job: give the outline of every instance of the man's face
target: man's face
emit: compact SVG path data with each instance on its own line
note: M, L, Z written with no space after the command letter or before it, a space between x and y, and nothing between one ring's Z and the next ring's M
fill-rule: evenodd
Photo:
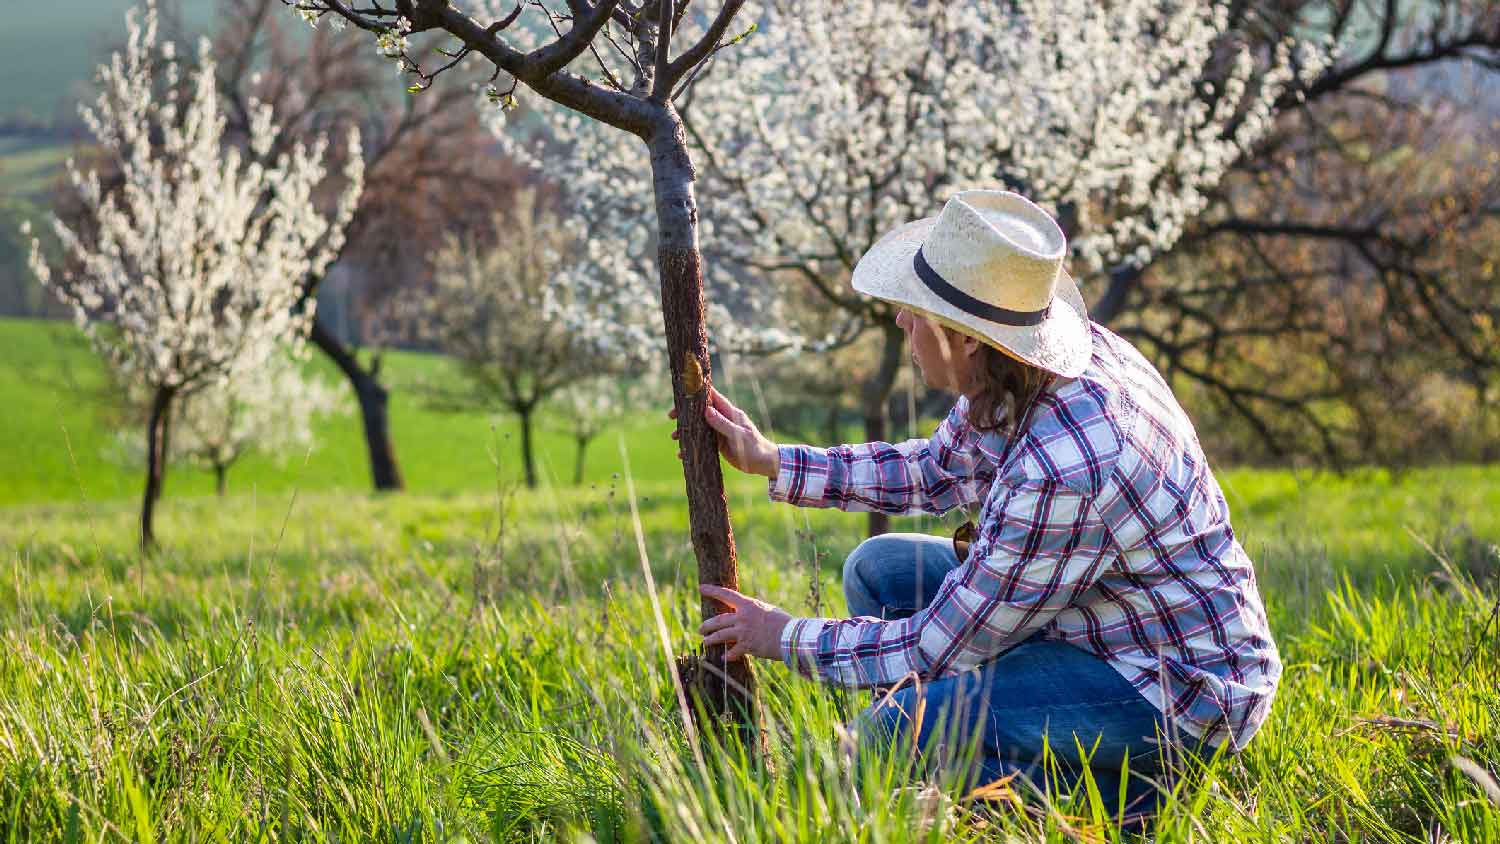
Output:
M963 348L962 338L939 324L903 307L897 312L896 323L906 334L911 350L911 356L927 385L933 388L961 392L968 383L971 369L968 350Z

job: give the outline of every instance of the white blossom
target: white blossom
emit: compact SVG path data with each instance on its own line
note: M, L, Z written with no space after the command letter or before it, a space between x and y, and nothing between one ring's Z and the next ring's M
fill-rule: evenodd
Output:
M639 365L662 348L660 337L645 328L643 310L653 303L609 294L593 275L595 265L582 254L588 251L558 214L546 208L533 189L518 190L512 211L494 215L489 230L470 236L449 234L433 258L432 287L417 304L424 332L462 360L485 366L529 371L529 377L551 380L551 370L593 372Z
M225 118L215 81L215 61L206 39L200 43L194 67L183 79L178 61L156 62L171 53L158 46L157 9L148 1L143 17L133 10L128 16L128 44L99 69L99 98L81 113L102 151L113 161L116 185L106 190L99 173L68 163L68 176L85 209L86 224L76 227L54 216L51 225L64 250L58 267L48 266L38 239L32 238L31 269L69 307L95 347L128 383L180 394L257 369L287 342L297 351L313 317L313 301L298 304L304 280L322 273L340 247L362 185L363 164L357 135L350 133L344 155L344 189L332 214L321 212L313 194L325 180L326 139L294 147L273 161L263 160L268 147L255 141L247 152L224 142ZM251 103L255 139L277 136L268 105Z
M248 453L259 452L282 464L297 456L314 444L313 423L320 417L342 412L347 404L344 390L303 374L297 363L286 355L273 355L261 366L245 372L228 381L203 388L179 402L174 411L168 458L175 462L189 461L219 473L226 470ZM145 458L141 445L144 440L139 431L122 431L119 447L131 462L141 463ZM139 394L134 399L144 405L150 398Z
M982 187L1019 189L1056 213L1066 204L1077 209L1073 271L1084 278L1126 261L1144 264L1173 245L1234 159L1269 128L1274 102L1292 80L1293 50L1305 75L1317 74L1329 58L1322 45L1283 43L1260 62L1229 28L1225 4L1203 1L1175 4L1144 0L1015 0L914 4L901 0L770 1L745 7L757 23L738 44L720 51L698 78L683 109L697 170L713 335L725 346L797 344L802 325L775 291L811 278L851 312L860 308L846 284L854 263L886 230L935 212L954 190ZM546 172L565 174L600 282L634 299L650 295L651 189L638 145L605 126L558 108L546 108L548 137L522 140L496 120L496 132L511 153ZM1205 79L1217 80L1217 97L1205 96ZM736 275L719 258L754 272Z
M637 308L650 304L610 295L591 278L591 265L580 244L533 189L521 189L509 213L496 213L488 229L464 235L450 234L433 258L432 290L414 304L421 329L460 364L481 401L497 404L519 415L522 425L522 446L529 485L537 478L530 446L532 417L541 405L569 384L604 375L618 376L660 359L661 340L647 330Z

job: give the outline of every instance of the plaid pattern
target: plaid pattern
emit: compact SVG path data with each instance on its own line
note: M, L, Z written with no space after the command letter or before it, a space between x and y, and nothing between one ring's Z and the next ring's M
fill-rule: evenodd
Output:
M1102 327L1093 326L1093 361L1081 378L1059 381L1037 401L1027 429L1001 465L1007 438L977 432L967 420L968 401L961 398L931 439L834 447L783 446L771 498L804 506L937 514L980 501L979 532L966 561L948 575L931 605L906 620L794 618L782 632L782 657L795 669L834 685L863 686L893 683L910 674L929 679L974 669L1035 632L1076 645L1108 661L1175 725L1215 746L1228 739L1237 751L1265 720L1281 669L1251 565L1230 526L1227 503L1202 454L1194 429L1161 376L1130 344Z

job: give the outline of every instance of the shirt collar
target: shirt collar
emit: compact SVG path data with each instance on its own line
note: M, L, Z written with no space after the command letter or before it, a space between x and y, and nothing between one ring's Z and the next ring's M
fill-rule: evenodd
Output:
M1004 453L1008 440L1006 436L996 431L980 432L976 431L978 438L976 445L978 449L990 462L998 467L1001 457Z

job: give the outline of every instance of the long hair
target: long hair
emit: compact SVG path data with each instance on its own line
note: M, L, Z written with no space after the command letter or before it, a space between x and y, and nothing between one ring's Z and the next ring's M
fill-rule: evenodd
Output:
M983 432L995 431L1012 435L1020 433L1019 427L1028 407L1052 381L1053 374L1023 362L985 343L981 343L975 355L979 388L970 400L969 419L974 428Z

